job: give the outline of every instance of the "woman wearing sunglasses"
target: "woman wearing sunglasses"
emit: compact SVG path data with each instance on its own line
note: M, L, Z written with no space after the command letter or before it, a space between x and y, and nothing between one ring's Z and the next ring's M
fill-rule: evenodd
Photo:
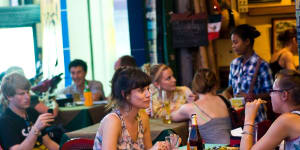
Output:
M241 149L246 150L250 149L255 150L270 150L276 148L284 139L285 143L285 150L296 150L300 148L300 90L300 72L291 70L282 70L276 74L276 79L273 85L273 90L270 91L270 95L272 100L272 107L274 112L281 114L273 123L269 129L263 137L258 141L254 144L253 140L254 138L254 121L259 107L264 101L259 99L252 102L248 102L246 105L244 127L243 134L241 142Z

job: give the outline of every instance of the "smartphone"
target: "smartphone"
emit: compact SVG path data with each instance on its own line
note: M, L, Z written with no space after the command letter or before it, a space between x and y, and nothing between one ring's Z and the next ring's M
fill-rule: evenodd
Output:
M49 108L48 111L48 113L52 113L53 115L53 109Z

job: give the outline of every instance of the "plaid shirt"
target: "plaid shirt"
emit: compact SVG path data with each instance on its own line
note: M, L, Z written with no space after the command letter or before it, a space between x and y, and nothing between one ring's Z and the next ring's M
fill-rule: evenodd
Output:
M230 65L229 84L229 86L232 86L233 90L233 94L235 95L241 92L248 93L252 79L253 78L256 66L259 57L255 52L243 66L243 58L241 57L234 59ZM259 73L258 71L256 82L253 91L254 94L264 93L268 93L272 88L272 83L273 81L271 71L269 67L268 63L262 60L259 69ZM265 119L266 115L265 111L262 106L261 108L260 106L258 117L256 119L257 123Z

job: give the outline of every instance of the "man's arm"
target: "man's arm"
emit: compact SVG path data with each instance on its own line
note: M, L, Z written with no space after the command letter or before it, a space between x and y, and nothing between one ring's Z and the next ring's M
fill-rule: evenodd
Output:
M36 142L40 132L37 128L33 127L32 126L31 132L30 130L29 134L22 143L18 144L15 145L9 148L11 150L32 150Z
M29 150L33 149L34 146L40 133L45 127L50 126L49 122L53 122L54 120L54 116L52 114L48 113L45 113L40 115L34 125L32 126L28 136L25 139L22 143L14 145L15 146L10 147L10 150Z
M226 88L222 93L222 94L225 98L229 99L233 97L233 90L232 86L230 86Z

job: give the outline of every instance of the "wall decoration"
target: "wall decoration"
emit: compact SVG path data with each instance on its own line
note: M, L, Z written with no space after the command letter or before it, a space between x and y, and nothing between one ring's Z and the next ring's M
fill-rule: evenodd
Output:
M281 44L280 43L277 39L277 37L279 34L287 29L294 28L296 28L296 18L292 17L288 17L290 18L273 18L272 21L272 48L271 52L273 53L275 51L280 49L281 48Z

